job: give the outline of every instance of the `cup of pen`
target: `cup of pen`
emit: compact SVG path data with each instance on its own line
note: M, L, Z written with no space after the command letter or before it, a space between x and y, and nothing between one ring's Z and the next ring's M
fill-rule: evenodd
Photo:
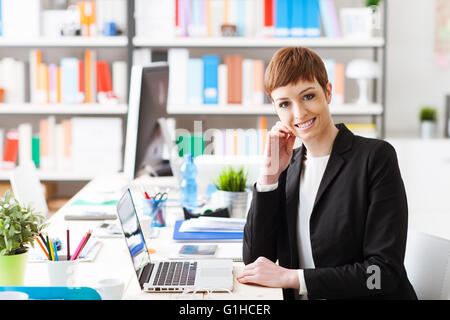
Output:
M64 260L52 261L48 260L46 261L47 265L48 274L49 280L51 286L74 286L77 279L76 279L79 262L79 258L75 260Z
M167 196L160 196L159 195L152 197L143 199L143 215L150 217L150 227L162 227L166 226L166 210Z

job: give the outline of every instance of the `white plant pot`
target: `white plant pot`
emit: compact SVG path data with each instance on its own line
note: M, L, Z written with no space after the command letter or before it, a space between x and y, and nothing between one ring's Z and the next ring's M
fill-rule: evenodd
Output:
M218 198L221 204L221 206L229 208L230 216L232 218L246 218L247 213L248 195L248 191L240 192L233 192L218 190Z
M436 134L436 122L432 121L423 121L422 120L420 129L421 137L421 138L426 139L430 139L435 138Z

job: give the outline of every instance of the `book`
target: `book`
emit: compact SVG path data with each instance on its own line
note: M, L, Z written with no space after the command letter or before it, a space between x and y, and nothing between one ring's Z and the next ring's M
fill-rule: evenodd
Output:
M228 68L226 64L220 64L218 68L218 101L219 105L223 105L221 106L227 105L228 101L228 71L227 67Z
M113 91L115 95L116 95L120 103L127 103L127 63L124 61L115 61L112 65L112 69Z
M116 96L113 92L111 72L110 71L108 63L105 61L97 61L96 69L97 77L97 99L100 104L117 104L118 100Z
M253 82L254 78L253 69L253 60L251 59L243 59L242 66L242 104L245 106L251 106L253 103Z
M3 166L2 164L3 169L12 169L16 166L18 154L19 142L19 134L18 130L14 129L11 129L7 131L6 138L4 146L3 155Z
M306 33L305 16L305 0L289 0L291 3L291 9L290 13L291 17L290 20L291 24L290 27L290 35L293 37L304 37Z
M188 71L189 81L187 81L187 86L188 104L195 105L201 105L204 100L203 94L204 96L204 77L206 77L206 70L204 72L203 59L199 58L192 58L188 60Z
M34 163L36 168L40 168L40 141L39 134L34 134L32 137L32 159Z
M289 37L291 22L291 17L290 12L292 11L290 5L293 3L289 0L276 0L275 15L275 37Z
M333 35L333 37L341 37L340 23L338 19L338 15L335 2L334 0L327 0L327 8L328 16L331 22L331 26Z
M61 59L61 88L62 102L66 104L75 104L78 102L79 78L79 61L75 58L67 57Z
M49 103L53 104L58 103L58 66L55 64L49 64L48 66L49 90Z
M78 63L78 88L77 99L77 103L84 103L85 101L85 86L84 67L84 62L81 60L79 60Z
M262 33L264 37L273 37L274 35L274 0L264 0L264 14L263 29Z
M96 101L96 94L97 90L96 85L96 52L92 50L85 50L84 55L84 68L85 68L84 72L85 82L84 80L85 86L85 103L92 103Z
M218 69L220 62L219 56L215 55L204 55L203 58L203 100L205 104L218 104Z
M19 124L18 128L19 140L18 160L19 165L27 163L28 161L32 159L32 125L29 123L21 123L23 124Z
M168 106L183 106L187 101L187 86L186 84L188 80L187 67L188 62L189 58L189 53L188 49L180 49L169 49L168 53L169 75L168 102Z
M253 60L253 88L252 92L253 98L252 96L253 104L256 106L265 104L264 103L264 61L262 60Z
M191 12L192 16L191 24L188 27L188 32L189 36L196 37L203 37L207 35L206 14L206 0L191 0L192 10Z
M335 35L330 15L329 8L328 4L329 0L319 0L321 19L324 29L324 36L332 38L333 37L335 37Z
M203 241L210 241L208 242L215 241L213 242L221 241L240 242L243 238L243 232L180 232L179 228L180 228L184 220L176 220L173 233L173 240L178 241L186 241L190 242Z
M334 76L333 87L333 96L334 104L335 106L339 106L344 104L345 88L345 68L344 64L340 63L336 63L335 66Z
M225 64L227 65L228 73L228 104L242 104L242 65L243 57L239 55L234 55L230 56L225 56Z
M320 11L319 0L307 0L306 2L305 0L306 6L306 13L307 11L306 23L305 36L308 37L320 37L321 33L320 15Z
M234 10L236 10L235 14L236 18L237 36L244 37L244 36L248 36L247 33L247 28L248 24L253 24L252 19L253 21L253 15L251 12L247 12L247 4L250 4L254 2L252 1L244 1L236 0Z
M30 101L33 103L37 103L37 98L38 76L38 68L41 63L41 51L39 50L31 50L29 54L29 83L30 97Z
M221 36L221 26L224 21L224 1L208 0L207 0L209 4L210 10L210 17L208 21L208 27L209 29L208 36L213 37L217 37Z

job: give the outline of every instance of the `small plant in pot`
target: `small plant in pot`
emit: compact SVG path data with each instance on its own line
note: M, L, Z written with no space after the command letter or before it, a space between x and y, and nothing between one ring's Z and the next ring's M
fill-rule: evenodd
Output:
M229 208L231 218L245 218L247 211L247 205L248 193L246 190L246 184L248 175L242 166L238 171L230 166L224 168L217 178L215 185L218 190L218 196L223 205Z
M426 139L433 138L435 137L436 133L436 129L437 113L436 108L435 108L431 106L423 106L420 111L420 129L421 137Z
M30 244L33 248L35 237L49 224L43 224L44 217L37 213L30 207L24 207L20 205L16 199L12 198L9 190L5 192L4 199L0 198L0 285L9 286L21 286L23 284L28 257L28 251Z

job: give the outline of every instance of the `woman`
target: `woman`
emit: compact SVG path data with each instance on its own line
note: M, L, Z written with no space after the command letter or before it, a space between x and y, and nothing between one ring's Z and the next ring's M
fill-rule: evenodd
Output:
M272 101L280 121L268 133L266 143L266 162L253 191L253 197L244 231L243 255L246 266L237 280L241 282L283 288L284 299L418 299L407 277L403 261L405 252L408 219L406 194L398 166L395 150L390 144L382 140L365 138L354 135L342 124L334 125L328 106L331 100L332 87L328 80L324 64L318 55L308 49L300 47L287 47L279 50L272 59L265 73L265 89ZM302 141L302 146L293 150L296 137Z

